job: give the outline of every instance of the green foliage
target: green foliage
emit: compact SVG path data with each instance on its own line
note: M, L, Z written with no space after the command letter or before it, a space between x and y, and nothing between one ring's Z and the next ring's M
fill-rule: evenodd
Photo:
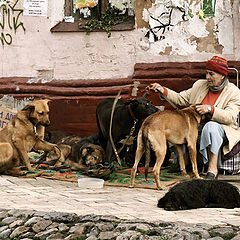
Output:
M106 31L108 35L109 38L111 35L112 26L122 23L125 19L126 17L120 15L120 10L115 7L111 7L103 14L100 20L90 20L86 23L84 27L86 30L86 34L88 34L89 36L90 32L91 32L96 29L101 29Z

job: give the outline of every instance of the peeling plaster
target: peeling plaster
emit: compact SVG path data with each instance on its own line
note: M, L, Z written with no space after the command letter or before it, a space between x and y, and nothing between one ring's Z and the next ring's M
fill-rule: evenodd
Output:
M194 17L191 21L187 21L185 24L185 28L188 29L189 36L188 37L193 35L194 36L198 38L202 38L208 36L209 33L207 29L206 28L207 22L201 21L200 22L198 17Z
M224 19L220 22L217 25L217 29L218 31L216 33L217 37L219 40L219 45L220 43L223 47L224 45L223 52L225 54L232 54L234 53L234 49L232 38L233 40L233 27L232 18L228 17L224 17ZM229 29L232 29L232 31L229 31ZM227 31L227 35L226 33Z
M143 28L142 31L145 37L141 39L140 44L141 49L155 55L182 55L184 56L201 52L210 53L233 54L233 34L232 11L231 0L219 0L216 2L215 17L210 17L200 18L198 13L201 8L202 1L178 0L157 0L152 5L152 7L143 10L143 20L149 23L149 29ZM189 15L189 10L192 14Z
M16 99L14 97L6 95L4 95L0 100L0 105L3 105L13 109L21 110L22 108L32 101L33 101L33 98L26 98L22 100Z
M48 17L34 17L24 16L21 18L26 28L27 32L19 31L17 35L16 42L10 46L6 45L0 49L1 60L0 75L3 77L31 77L30 81L43 82L52 80L38 75L38 70L53 69L54 79L59 80L80 80L123 78L132 76L134 69L134 64L138 62L167 62L200 61L204 61L213 54L222 53L224 57L230 60L240 60L240 43L239 39L240 25L240 15L239 0L217 0L216 13L214 17L207 17L205 21L201 20L198 14L202 0L171 1L172 6L178 5L182 8L186 1L186 13L188 9L192 15L185 21L178 22L176 18L172 20L178 26L171 26L169 32L165 31L165 39L155 42L150 42L146 35L149 28L149 15L156 5L171 2L161 0L135 0L135 11L136 29L129 31L113 31L111 38L107 38L106 34L101 32L94 32L88 35L82 32L67 32L51 33L49 29L64 18L64 6L65 0L48 0ZM232 46L235 53L225 56L224 55L232 52ZM21 8L24 1L18 0ZM231 23L232 13L234 14L233 23ZM234 47L233 45L232 33L234 36ZM172 38L174 32L176 33L176 37ZM174 11L180 11L175 7L174 7ZM95 52L99 55L90 55ZM236 6L232 9L232 3ZM100 60L95 63L95 59Z
M216 36L216 32L214 28L214 23L213 19L211 19L207 22L206 27L206 29L208 33L208 35L204 37L198 38L194 36L191 37L191 41L195 41L197 44L197 51L200 52L205 52L209 53L213 52L217 53L222 54L223 46L219 44L218 39Z
M37 77L32 78L27 81L27 83L38 83L36 82L46 83L52 81L54 78L54 70L52 69L40 69L36 70L37 72Z

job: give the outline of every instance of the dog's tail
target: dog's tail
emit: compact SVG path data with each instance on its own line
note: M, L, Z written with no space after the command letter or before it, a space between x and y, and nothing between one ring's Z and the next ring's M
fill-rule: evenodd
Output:
M146 182L148 177L148 172L150 161L151 160L150 155L151 147L150 142L148 138L148 133L146 129L144 132L143 130L143 134L142 137L143 143L145 150L145 176Z

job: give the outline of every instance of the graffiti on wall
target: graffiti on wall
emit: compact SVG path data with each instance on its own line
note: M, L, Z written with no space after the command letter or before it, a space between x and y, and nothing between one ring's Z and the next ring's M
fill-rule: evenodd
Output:
M13 31L16 35L16 31L20 28L25 32L25 28L23 22L21 22L20 17L23 13L23 9L18 9L16 6L19 1L20 0L10 1L4 0L0 0L0 31L1 29L0 36L0 40L2 45L6 45L5 44L9 45L11 44L13 39L12 33Z
M152 42L154 42L165 39L165 35L167 32L172 30L172 27L182 21L187 21L188 19L188 11L185 9L178 6L176 7L169 4L170 5L162 5L162 8L157 9L159 11L149 15L149 29L145 36L146 37Z

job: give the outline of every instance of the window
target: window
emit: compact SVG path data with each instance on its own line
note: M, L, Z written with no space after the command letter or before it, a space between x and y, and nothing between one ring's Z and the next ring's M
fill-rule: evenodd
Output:
M110 9L118 9L118 17L122 19L121 23L111 27L112 31L117 30L117 31L124 30L130 30L134 29L135 22L134 21L134 0L65 0L65 8L64 10L65 18L62 22L57 24L51 30L51 32L55 32L78 31L85 31L85 24L92 20L96 20L100 21L104 15L104 14L108 13ZM72 19L70 21L65 19Z

